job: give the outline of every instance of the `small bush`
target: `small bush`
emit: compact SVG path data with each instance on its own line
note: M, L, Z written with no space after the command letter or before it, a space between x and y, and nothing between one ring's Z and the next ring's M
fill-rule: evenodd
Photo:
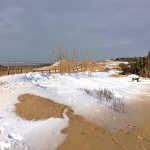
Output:
M79 89L86 92L85 93L89 95L93 95L93 91L91 90L86 87L82 88Z
M119 66L123 72L126 72L127 68L127 65L124 63L120 63Z
M85 93L91 96L96 96L96 97L100 102L104 102L105 100L106 104L106 107L114 110L115 111L123 111L123 109L124 105L125 105L123 100L115 98L114 99L114 94L113 92L109 90L104 88L105 89L101 89L99 86L99 89L96 89L92 90L86 87L82 88L79 89L86 92Z

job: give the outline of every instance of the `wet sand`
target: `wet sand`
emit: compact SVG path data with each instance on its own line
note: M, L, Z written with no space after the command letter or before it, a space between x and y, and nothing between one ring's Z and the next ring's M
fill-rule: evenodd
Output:
M62 118L62 114L65 108L67 110L66 114L69 119L69 127L62 130L61 132L68 135L66 139L63 144L58 147L57 150L104 150L108 149L115 150L149 150L150 148L150 120L149 115L145 116L144 114L143 118L138 126L136 126L133 124L125 124L126 129L125 127L124 129L115 127L113 128L118 132L114 133L113 133L108 130L104 127L98 126L96 124L86 121L82 116L73 114L73 111L67 106L60 104L54 102L54 101L37 96L35 95L25 94L18 97L19 103L16 104L16 114L22 118L24 118L27 120L40 120L47 119L51 117ZM143 112L140 110L143 110L146 115L148 113L149 114L150 114L150 101L141 101L144 103L138 103L138 105L137 106L142 104L142 109L139 109L138 115ZM142 117L142 114L139 116ZM97 118L95 118L96 122Z

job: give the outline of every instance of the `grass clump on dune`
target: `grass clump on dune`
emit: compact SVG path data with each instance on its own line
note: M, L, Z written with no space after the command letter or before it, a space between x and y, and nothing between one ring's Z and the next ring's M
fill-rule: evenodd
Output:
M124 101L119 98L115 98L115 95L114 97L115 93L114 92L105 88L103 89L99 87L99 89L95 89L93 90L86 87L82 88L79 89L83 91L87 94L94 97L100 101L98 102L106 102L105 106L108 108L115 110L113 111L118 111L123 112L123 108L125 105Z
M54 62L59 62L59 64L53 69L58 70L59 70L61 75L67 73L69 74L74 73L82 72L82 71L84 72L88 70L91 66L92 65L95 63L91 61L89 61L89 55L90 51L87 51L86 59L81 59L78 63L77 60L77 52L75 52L75 48L73 48L70 58L69 57L69 52L68 50L64 50L64 43L62 47L61 47L59 43L58 46L58 52L54 53L56 52L52 49L53 56L54 58ZM50 56L51 62L53 62L52 58ZM96 63L96 56L94 60ZM89 75L91 75L90 73Z

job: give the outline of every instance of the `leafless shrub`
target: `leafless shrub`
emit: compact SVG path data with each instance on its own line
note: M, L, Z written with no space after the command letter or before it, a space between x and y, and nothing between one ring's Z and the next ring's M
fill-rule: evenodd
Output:
M104 92L103 89L100 89L100 86L98 90L95 89L94 91L97 96L97 98L101 101L102 100L102 96Z
M80 62L75 61L77 60L77 53L75 52L75 48L73 48L70 58L69 60L68 57L69 51L65 50L64 52L64 43L62 47L61 47L59 43L58 45L58 50L57 54L52 48L52 53L54 57L54 62L59 62L59 65L57 66L55 66L55 70L59 70L60 74L62 75L66 73L69 73L67 74L71 75L71 73L77 73L81 70L85 72L89 70L91 65L91 63L89 60L89 55L90 51L87 51L87 55L85 59L81 59ZM88 76L91 76L92 72L90 70L88 73ZM53 62L52 57L50 57L51 61L52 62ZM96 60L96 56L94 60L95 62ZM93 62L92 62L93 65L95 63Z
M106 99L107 102L110 102L114 96L114 93L106 89L104 89L104 95Z
M115 98L114 96L114 92L104 88L105 89L101 89L99 86L99 89L96 89L92 90L86 87L82 88L79 89L86 92L85 93L92 96L96 95L96 99L97 97L100 101L101 102L105 101L106 103L106 107L118 112L118 111L123 112L123 108L125 105L124 101L119 98Z
M125 102L123 100L119 99L115 99L114 101L113 99L112 108L114 111L119 111L123 112L123 108L125 104Z
M91 90L86 87L82 88L79 89L86 92L85 93L89 95L93 95L93 91Z

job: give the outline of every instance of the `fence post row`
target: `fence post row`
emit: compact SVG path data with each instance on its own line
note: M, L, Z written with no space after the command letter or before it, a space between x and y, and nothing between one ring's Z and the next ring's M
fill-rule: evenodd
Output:
M15 66L0 66L0 76L4 75L19 74L23 73L27 73L31 71L34 72L34 71L33 67L29 67Z
M18 74L22 73L35 72L40 72L44 73L44 70L39 70L34 70L33 66L31 67L15 66L0 66L0 75L5 75ZM89 64L86 62L82 62L82 63L75 66L71 69L71 68L68 69L74 73L76 71L78 72L80 68L82 70L83 68L86 69L88 65L90 66L94 65L94 62L92 62ZM52 72L50 69L49 70L45 70L46 71L50 73ZM57 71L56 67L55 69L51 69L54 70L55 74Z

